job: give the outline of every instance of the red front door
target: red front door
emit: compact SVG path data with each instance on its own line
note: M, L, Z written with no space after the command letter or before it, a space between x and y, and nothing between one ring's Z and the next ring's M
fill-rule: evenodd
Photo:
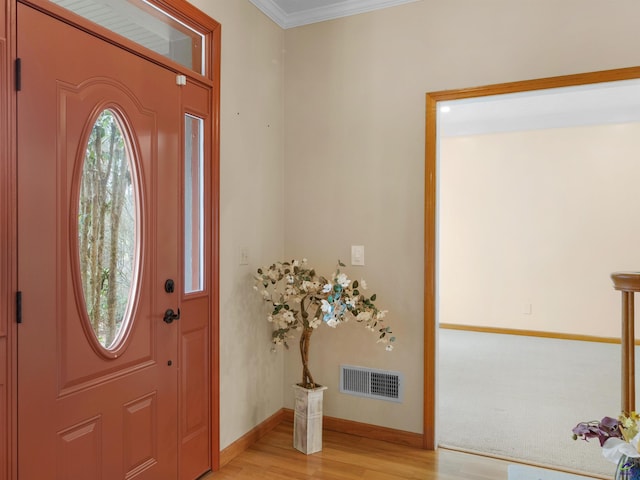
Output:
M178 322L163 322L167 309L178 312L180 297L179 214L179 135L181 123L179 92L175 74L22 4L18 4L18 55L22 62L22 87L18 95L18 282L23 300L22 322L18 331L18 467L20 480L109 480L124 479L175 480L178 476L177 455ZM100 182L91 180L96 131L105 139L105 111L118 128L110 148L119 145L127 159L122 165L124 188L114 190L113 181L103 179L102 186L112 192L96 199L91 192ZM111 308L109 293L118 285L116 327L104 334L95 318ZM103 252L116 242L130 254L123 266ZM115 229L124 230L118 219L126 214L131 218L128 235L106 241ZM107 227L95 228L102 205L113 218ZM125 189L131 203L114 213L113 205ZM95 272L96 259L90 256L104 255L100 272ZM87 198L94 199L93 213L86 213ZM164 285L171 278L177 283L174 291Z

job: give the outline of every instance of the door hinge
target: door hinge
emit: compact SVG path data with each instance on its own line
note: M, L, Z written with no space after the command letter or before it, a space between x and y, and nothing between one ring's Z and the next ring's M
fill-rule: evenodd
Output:
M21 324L22 322L22 292L17 290L16 295L16 323Z
M15 62L15 87L16 91L21 91L21 75L22 77L21 68L21 59L16 57Z

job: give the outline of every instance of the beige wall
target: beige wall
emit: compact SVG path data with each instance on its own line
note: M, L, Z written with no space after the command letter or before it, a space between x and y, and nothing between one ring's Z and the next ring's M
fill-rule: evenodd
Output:
M222 24L221 97L221 134L220 157L221 169L220 210L220 354L221 360L220 439L222 449L280 409L283 403L282 394L283 370L281 358L269 352L270 328L258 320L262 315L262 306L254 296L250 279L256 259L282 257L284 220L282 187L283 183L283 31L246 0L192 0L193 4ZM241 247L248 247L251 266L239 266Z
M268 327L261 323L262 308L252 296L249 274L257 266L283 256L306 256L323 271L330 272L337 258L347 259L351 244L365 244L367 266L348 270L364 277L378 293L380 305L390 310L390 318L399 339L394 353L381 352L354 324L337 331L319 330L312 339L312 370L319 381L328 385L326 414L418 432L422 423L422 363L424 115L425 92L636 65L640 64L640 32L636 24L640 9L636 0L482 0L427 0L365 14L282 31L246 0L191 1L222 24L221 177L221 444L223 448L282 406L291 406L290 385L299 379L299 361L295 352L269 354ZM403 371L408 382L404 404L359 399L337 394L337 375L340 362ZM240 246L250 247L250 267L238 266Z
M390 310L389 318L398 334L397 349L389 355L370 348L366 339L351 332L323 331L314 341L313 368L317 378L329 385L326 414L414 431L422 431L422 378L424 138L425 92L630 66L640 64L640 33L633 19L640 15L640 4L634 1L576 0L485 0L425 0L379 11L293 29L285 31L285 171L287 188L285 202L285 253L289 256L305 255L329 270L335 257L347 258L350 244L365 244L367 265L361 271L378 293L379 301ZM357 399L336 393L337 369L342 362L404 371L408 389L403 405ZM293 358L287 361L286 385L298 378L298 367Z
M440 139L439 266L439 320L444 323L534 330L611 337L620 337L620 293L614 290L610 275L613 271L636 270L640 264L640 203L638 199L640 124L635 123L446 138Z

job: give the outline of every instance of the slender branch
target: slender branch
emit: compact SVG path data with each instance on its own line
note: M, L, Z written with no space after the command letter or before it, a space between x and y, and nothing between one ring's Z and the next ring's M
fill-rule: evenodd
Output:
M300 350L303 367L302 381L301 386L305 388L315 388L316 386L308 366L308 362L309 350L311 335L313 333L313 329L309 327L305 327L302 332L300 338Z

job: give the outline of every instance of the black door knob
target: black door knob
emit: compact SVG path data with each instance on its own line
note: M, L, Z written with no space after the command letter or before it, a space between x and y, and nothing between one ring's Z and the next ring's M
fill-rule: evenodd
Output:
M175 320L179 320L180 318L180 310L179 308L176 314L172 309L167 309L164 314L163 321L168 324L172 323Z

